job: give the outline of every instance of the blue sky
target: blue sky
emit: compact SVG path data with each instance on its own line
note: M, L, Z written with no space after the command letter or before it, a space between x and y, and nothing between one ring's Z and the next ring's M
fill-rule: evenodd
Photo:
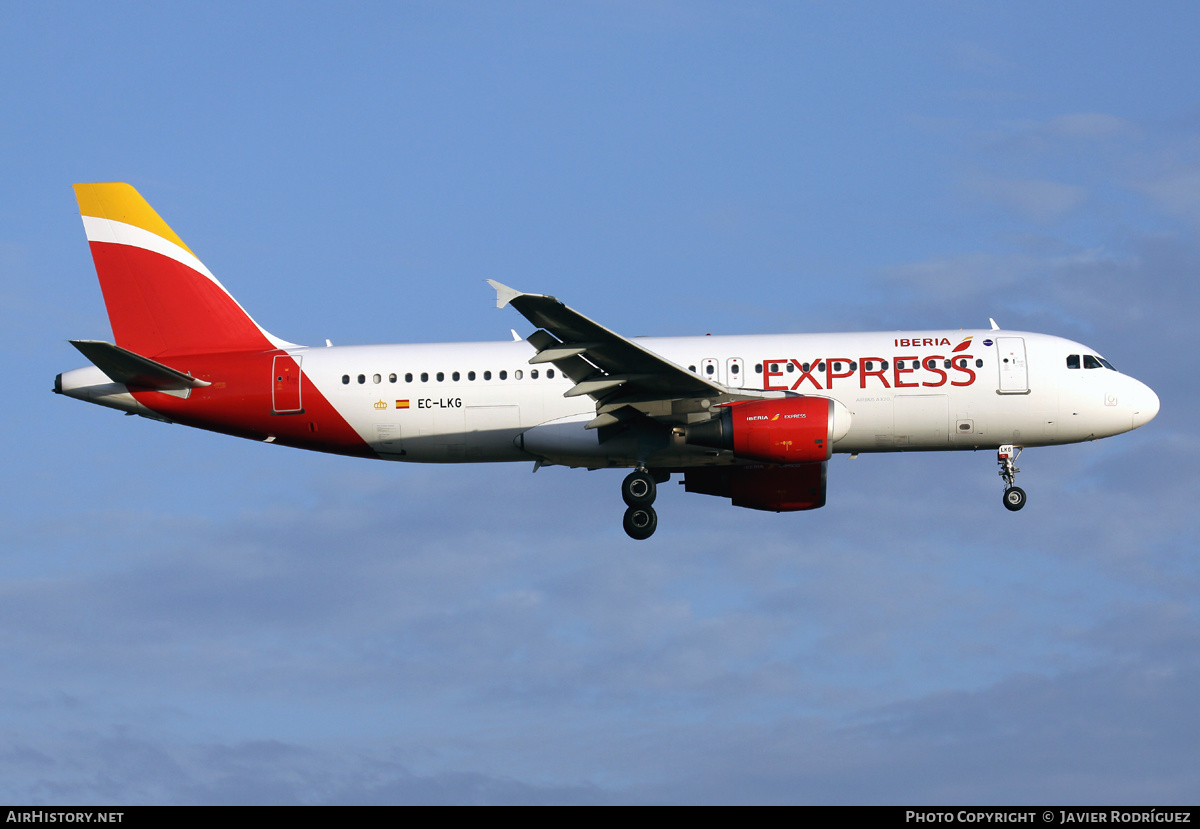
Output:
M1200 302L1200 104L1194 3L881 4L644 2L467 4L8 4L0 13L1 317L7 404L0 542L0 796L22 803L402 803L419 802L1180 803L1200 799L1200 621L1198 617L1196 375L1188 357ZM660 532L636 545L619 530L618 474L524 466L418 467L306 454L139 420L49 394L54 375L83 362L66 340L110 335L70 184L130 181L264 326L290 341L350 343L505 339L525 321L496 308L484 278L555 295L626 335L905 329L1002 325L1078 338L1159 392L1163 411L1149 427L1101 443L1027 451L1020 461L1029 506L1007 514L990 453L834 458L826 509L784 516L744 511L669 486L659 500Z

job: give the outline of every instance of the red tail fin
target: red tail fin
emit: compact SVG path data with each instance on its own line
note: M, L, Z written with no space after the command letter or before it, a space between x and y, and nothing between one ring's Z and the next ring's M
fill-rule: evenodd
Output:
M259 351L292 345L270 335L255 322L132 186L122 183L75 184L74 188L117 345L150 358L176 354L241 350Z

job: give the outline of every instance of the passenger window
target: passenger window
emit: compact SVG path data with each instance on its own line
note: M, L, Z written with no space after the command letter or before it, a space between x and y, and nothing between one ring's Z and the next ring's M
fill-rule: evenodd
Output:
M439 372L436 374L436 378L438 382L443 382L445 378L444 372Z
M1094 369L1103 367L1099 361L1092 355L1084 355L1084 369Z
M522 370L515 370L514 373L514 380L520 380L523 378L523 374Z
M794 364L789 361L786 365L785 370L789 373L794 372Z
M854 361L850 361L849 365L849 369L852 371L857 371L857 363Z
M396 373L391 373L389 376L389 382L393 384L397 382L398 377Z
M456 382L460 380L460 373L456 371L452 373L452 380Z
M539 374L538 370L535 369L530 372L531 379L538 379Z
M413 381L413 377L412 373L406 373L405 376L405 381L406 383L410 383Z
M705 368L706 374L710 375L710 376L714 374L715 368L710 362Z
M808 373L811 369L811 364L806 362L801 365L802 371Z
M467 377L469 381L474 381L476 378L476 373L473 371L469 371Z
M357 382L360 384L365 384L366 380L365 375L361 374L357 376Z
M422 372L420 376L421 382L428 382L429 378L429 376L427 372Z
M825 371L825 364L822 362L817 364L817 369L820 373Z
M1066 365L1068 369L1080 369L1080 355L1069 355L1066 359Z
M349 384L350 382L350 376L348 375L343 375L342 380L343 384Z
M381 383L382 378L380 374L374 374L373 377L373 384L377 384Z
M756 363L755 366L755 372L759 374L763 374L763 367L761 363Z
M739 366L736 362L730 366L730 370L731 374L735 375L739 375Z
M491 374L490 369L489 371L485 371L483 375L483 379L486 381L491 379Z
M688 367L689 371L693 372L694 374L696 371L696 366L694 365L689 365Z
M977 368L982 368L983 366L983 360L981 359L975 359L975 364Z
M553 369L549 369L548 371L547 369L547 378L549 379L553 379L555 375L555 373Z
M502 380L506 380L507 378L507 373L505 370L501 370L498 375L499 379Z
M889 367L888 361L884 360L881 363L881 369L886 371Z

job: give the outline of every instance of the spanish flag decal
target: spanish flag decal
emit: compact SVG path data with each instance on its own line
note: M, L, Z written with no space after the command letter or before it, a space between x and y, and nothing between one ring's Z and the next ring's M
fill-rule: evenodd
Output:
M410 401L406 399L404 400L395 400L395 409L410 409Z

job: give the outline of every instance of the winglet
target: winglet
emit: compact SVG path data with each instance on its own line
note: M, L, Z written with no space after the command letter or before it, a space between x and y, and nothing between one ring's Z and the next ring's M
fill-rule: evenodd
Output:
M485 281L497 291L497 309L502 309L514 299L523 295L523 293L494 280L489 279Z
M989 318L989 322L991 326L991 330L1000 330L1000 328L997 324L993 318Z

